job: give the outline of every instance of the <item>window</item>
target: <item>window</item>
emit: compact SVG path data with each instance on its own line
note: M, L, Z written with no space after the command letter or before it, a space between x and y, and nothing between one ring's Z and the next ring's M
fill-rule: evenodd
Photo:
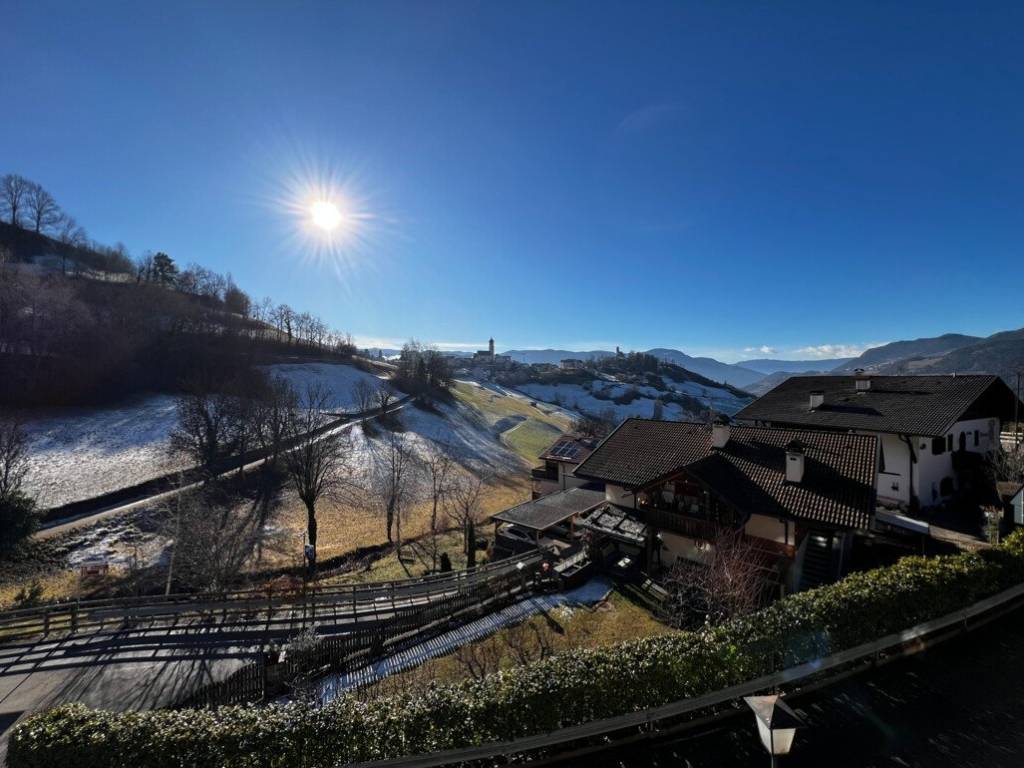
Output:
M932 455L940 455L944 453L945 449L946 441L941 437L937 437L932 439Z
M953 447L953 434L948 434L947 437L947 445L946 449L952 453Z
M979 430L975 429L973 433L973 446L978 448L979 444L979 439L980 435Z

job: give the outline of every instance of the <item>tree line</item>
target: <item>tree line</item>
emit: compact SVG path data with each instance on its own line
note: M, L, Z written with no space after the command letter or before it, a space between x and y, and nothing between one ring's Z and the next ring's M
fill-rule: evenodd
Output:
M254 300L227 275L223 275L193 262L182 267L167 252L146 253L135 259L121 243L111 249L87 241L85 233L62 211L40 185L13 173L0 178L0 319L0 405L76 405L112 401L141 390L180 391L186 383L199 377L226 383L261 361L271 361L275 355L349 357L357 350L349 334L331 328L323 319L269 299ZM26 269L18 263L50 250L62 257L58 269Z

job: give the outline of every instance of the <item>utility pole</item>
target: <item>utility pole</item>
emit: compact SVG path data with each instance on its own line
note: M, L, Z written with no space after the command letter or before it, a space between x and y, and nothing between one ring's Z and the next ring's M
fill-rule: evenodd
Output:
M1016 374L1016 394L1014 406L1014 444L1015 448L1019 447L1021 438L1021 434L1019 418L1019 408L1021 392L1021 371L1019 368Z

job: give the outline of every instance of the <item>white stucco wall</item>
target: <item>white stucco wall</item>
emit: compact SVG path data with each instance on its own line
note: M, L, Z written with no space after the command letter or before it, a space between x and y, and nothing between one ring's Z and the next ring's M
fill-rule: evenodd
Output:
M946 434L943 452L937 455L932 453L932 437L915 436L910 439L917 460L911 468L910 454L906 444L898 435L866 432L861 434L875 434L879 439L880 450L884 451L885 467L883 472L880 459L876 489L880 501L909 504L912 492L924 507L941 503L944 498L941 493L943 478L950 477L955 482L952 453L959 449L961 432L964 436L965 449L969 452L983 454L994 449L998 442L1000 425L998 419L976 419L958 422ZM951 435L953 451L949 451L949 439ZM975 430L978 434L978 445L974 441Z
M752 513L743 530L748 535L781 544L795 545L795 527L791 522L788 526L783 520Z
M661 562L666 566L670 566L679 558L701 563L705 562L711 547L706 542L700 543L693 539L665 531L660 531L661 543Z

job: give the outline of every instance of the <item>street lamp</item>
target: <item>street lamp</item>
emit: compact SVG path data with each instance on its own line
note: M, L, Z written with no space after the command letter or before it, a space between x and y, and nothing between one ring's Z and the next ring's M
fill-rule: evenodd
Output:
M744 700L753 711L762 743L771 756L771 767L776 767L776 756L788 754L792 745L796 729L806 725L787 704L777 695L744 697Z

